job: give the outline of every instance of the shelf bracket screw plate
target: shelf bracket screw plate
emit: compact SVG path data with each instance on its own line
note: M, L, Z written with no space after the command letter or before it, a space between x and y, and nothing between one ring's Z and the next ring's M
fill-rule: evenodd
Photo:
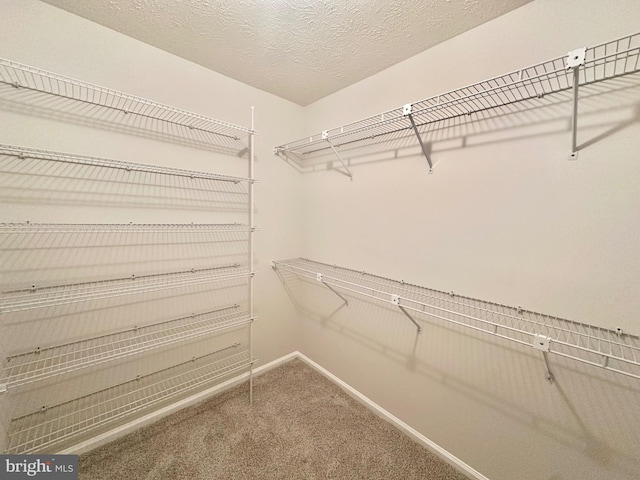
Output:
M575 68L581 66L585 64L586 54L586 47L584 47L568 52L566 63L566 69Z
M549 337L542 335L538 334L534 335L534 340L533 344L534 348L535 348L544 352L549 352L550 350L550 337Z

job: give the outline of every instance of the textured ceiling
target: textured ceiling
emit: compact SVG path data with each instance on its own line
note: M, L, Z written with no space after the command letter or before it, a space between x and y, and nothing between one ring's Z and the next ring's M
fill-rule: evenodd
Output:
M302 105L306 105L526 3L530 0L166 0L42 0L48 3L199 64L235 79Z

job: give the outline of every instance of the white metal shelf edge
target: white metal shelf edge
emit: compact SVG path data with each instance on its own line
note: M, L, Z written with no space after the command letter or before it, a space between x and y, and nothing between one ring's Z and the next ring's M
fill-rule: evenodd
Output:
M29 289L2 292L0 299L0 313L7 313L68 304L85 301L98 300L126 295L140 294L181 287L193 286L213 282L253 276L255 274L237 265L230 266L150 275L136 276L92 282L44 287L33 286Z
M541 100L547 95L573 89L572 132L570 159L575 159L577 155L576 140L578 106L578 87L616 78L640 71L640 32L592 47L576 49L564 56L444 93L354 122L275 147L273 153L300 171L307 167L307 159L318 153L334 154L343 167L335 171L351 175L346 161L340 154L341 147L363 145L368 141L405 131L414 131L431 171L432 163L428 149L424 145L423 135L418 128L450 119L499 108L533 99Z
M246 325L256 319L249 317L248 312L239 310L239 304L213 311L158 323L130 328L110 334L85 339L70 343L62 344L8 356L3 382L9 389L26 385L30 383L127 357L174 344Z
M546 353L550 353L635 378L640 379L640 338L617 330L610 330L508 306L439 291L341 267L328 265L306 259L293 259L272 262L273 268L291 272L298 277L321 283L339 296L346 304L346 299L337 292L347 292L397 306L421 331L415 317L424 316L457 325L540 350L543 354L547 368L547 379L553 380ZM618 368L610 364L613 360L621 364ZM622 364L630 367L635 371L623 370Z
M139 172L179 177L238 183L250 183L255 181L251 178L223 175L198 171L131 162L59 152L5 144L0 144L0 155L15 157L21 160L32 159L66 163L121 170L129 172Z
M62 404L45 407L41 410L12 419L12 427L10 435L9 452L25 454L40 451L44 448L70 439L120 419L134 414L198 388L218 379L250 367L255 361L249 357L249 352L245 351L221 358L217 358L221 352L240 346L235 344L228 347L148 375L142 376L131 380ZM213 356L214 360L193 368L192 363ZM135 389L125 389L132 384Z
M254 130L167 105L55 73L6 59L0 58L0 82L4 83L18 89L23 88L115 110L128 114L138 115L194 129L202 130L213 134L226 136L238 140L238 134L258 134Z

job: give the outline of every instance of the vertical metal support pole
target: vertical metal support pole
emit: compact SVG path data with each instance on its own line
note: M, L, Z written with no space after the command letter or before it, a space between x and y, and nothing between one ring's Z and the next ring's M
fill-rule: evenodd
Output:
M349 176L350 180L353 181L353 176L352 174L345 163L333 144L330 140L328 136L328 131L323 131L322 134L322 139L326 141L329 145L335 155L338 159L342 165L346 173L342 172L339 173L343 173L348 176Z
M417 329L417 333L420 334L421 332L421 327L416 321L407 311L407 310L400 305L398 305L399 309L405 314L416 327Z
M253 271L254 267L254 247L253 243L254 237L254 164L255 157L254 146L254 108L252 105L251 110L251 131L249 135L249 175L248 195L249 213L248 224L249 230L248 235L249 265L250 273L248 289L249 315L252 320L249 322L249 357L250 363L249 388L250 406L253 402L253 327L254 305L253 301L254 279Z
M429 172L432 173L432 168L433 166L427 150L425 145L424 144L420 134L418 130L414 120L412 114L408 114L413 130L419 141L421 148L429 166Z
M546 379L551 383L553 383L554 379L554 377L551 371L548 358L548 355L546 351L543 351L543 356L545 364L546 370Z
M579 77L579 67L577 66L573 68L573 101L572 124L572 141L571 148L570 159L577 159L578 155L577 148L577 131L578 109L578 99Z
M579 67L585 65L587 48L585 47L568 52L566 60L566 69L573 69L573 101L572 124L572 141L570 157L571 160L577 159L578 155L577 146L577 127L578 105Z
M428 162L429 168L429 173L433 173L433 166L427 149L418 130L412 114L412 104L405 104L403 107L403 116L408 117L410 121L413 130L418 140L422 150L423 154ZM438 96L438 104L440 100Z
M333 288L329 285L323 281L321 283L329 289L336 295L343 300L344 303L347 307L348 305L348 300Z

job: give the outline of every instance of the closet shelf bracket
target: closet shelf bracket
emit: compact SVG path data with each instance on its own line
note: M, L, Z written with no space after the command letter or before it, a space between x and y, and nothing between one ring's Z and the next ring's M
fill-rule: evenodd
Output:
M345 172L338 170L338 172L347 175L353 182L353 178L352 174L334 146L330 139L329 140L328 130L324 130L321 135L322 140L326 141L328 145L329 145L333 152L340 162L345 171Z
M418 140L421 147L423 153L428 163L429 167L429 173L433 173L433 166L427 148L424 143L415 123L412 112L412 104L408 103L403 106L403 116L408 117L411 123L411 126Z
M398 307L410 320L416 327L417 329L417 334L420 334L422 330L420 325L417 322L400 303L400 299L399 295L391 295L391 299L390 302L394 305Z
M1 385L0 383L0 394L8 392L7 391L7 385L6 383L2 383Z
M287 152L284 148L280 147L275 147L273 150L274 155L275 155L282 159L289 165L293 168L300 173L302 172L301 167L302 163L302 159L297 156L291 152ZM294 159L288 158L290 154Z
M567 70L572 69L573 71L572 99L573 105L571 130L572 128L572 144L569 159L574 160L578 158L577 143L577 129L578 107L579 72L580 67L585 65L586 55L586 46L569 52L568 53L566 66Z
M319 273L317 273L317 278L316 276L317 281L321 283L330 290L341 299L343 300L344 304L344 305L348 306L348 300L323 280L323 274Z
M551 371L549 363L548 354L550 350L551 342L551 338L544 335L536 334L535 333L533 341L533 347L541 351L543 356L546 372L546 378L551 384L554 380L554 377Z

